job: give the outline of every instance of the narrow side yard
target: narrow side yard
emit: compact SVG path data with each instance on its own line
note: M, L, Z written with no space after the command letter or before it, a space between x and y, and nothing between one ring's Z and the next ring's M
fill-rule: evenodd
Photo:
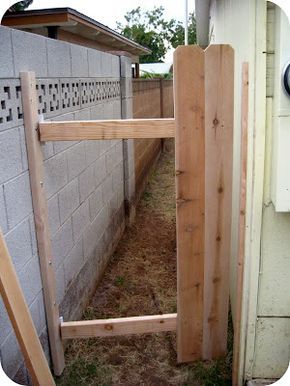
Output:
M90 319L170 313L176 312L176 269L174 171L174 142L167 140L166 148L150 178L147 188L137 210L136 221L125 233L89 306L84 313L84 319ZM66 349L66 368L62 377L57 380L58 385L76 386L85 385L191 385L201 386L231 385L231 330L229 336L229 354L225 359L209 362L200 362L188 365L176 365L176 337L174 333L165 333L71 341Z

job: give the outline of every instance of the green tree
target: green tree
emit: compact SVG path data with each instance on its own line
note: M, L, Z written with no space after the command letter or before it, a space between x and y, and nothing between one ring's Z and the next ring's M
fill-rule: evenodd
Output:
M179 45L184 44L184 28L181 22L174 19L166 20L164 16L164 7L160 6L161 7L154 7L154 9L150 11L142 11L140 6L126 13L124 17L126 22L124 24L117 22L117 30L126 37L148 48L153 52L149 55L141 56L140 61L143 63L162 62L168 49L177 47ZM192 44L196 42L196 25L194 15L190 14L189 33L189 43Z
M24 0L19 2L18 2L14 4L10 7L9 8L6 12L6 14L10 14L10 13L22 11L29 7L32 4L33 0Z

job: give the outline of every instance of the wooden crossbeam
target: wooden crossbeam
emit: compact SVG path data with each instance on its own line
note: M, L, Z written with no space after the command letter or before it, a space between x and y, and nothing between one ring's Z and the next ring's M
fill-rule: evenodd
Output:
M156 315L132 317L93 320L85 321L74 321L61 323L61 331L62 339L88 338L97 337L107 337L121 335L139 334L148 333L154 333L170 331L176 331L176 324L177 314L166 314L162 315Z
M133 119L101 120L79 121L67 121L45 122L39 123L40 139L42 141L60 141L97 140L124 139L151 138L170 138L175 136L175 121L171 117L170 119Z

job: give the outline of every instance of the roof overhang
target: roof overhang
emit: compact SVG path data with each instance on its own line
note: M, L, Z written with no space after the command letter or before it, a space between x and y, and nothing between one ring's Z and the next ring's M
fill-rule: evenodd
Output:
M14 13L3 17L1 24L10 27L20 29L27 29L31 30L46 27L57 27L61 30L74 34L98 43L112 47L112 51L125 51L136 56L151 54L151 50L123 36L110 28L71 8L53 8L51 9L31 10Z

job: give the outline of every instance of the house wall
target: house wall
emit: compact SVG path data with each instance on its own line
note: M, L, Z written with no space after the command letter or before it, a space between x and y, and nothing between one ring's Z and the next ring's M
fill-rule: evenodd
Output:
M210 38L213 43L230 43L235 48L235 101L233 207L231 276L231 301L234 319L235 317L235 299L240 295L236 293L236 277L238 230L238 205L239 195L241 106L241 66L243 61L249 61L249 107L248 150L247 208L246 219L246 241L241 338L240 385L245 379L260 378L280 378L287 368L290 355L289 335L290 329L289 318L290 302L288 273L290 269L289 246L290 214L276 213L271 200L270 187L272 175L271 166L271 155L273 147L272 105L273 91L275 87L273 75L274 69L274 24L275 20L273 6L269 5L268 12L266 2L262 0L251 1L225 0L223 1L211 1ZM280 78L276 81L280 87Z
M49 359L49 351L46 322L31 196L23 121L19 72L28 70L36 72L39 103L39 112L46 119L56 120L132 118L132 96L129 89L131 70L130 59L113 55L1 26L0 33L0 225L9 249L28 305L37 330ZM57 299L64 321L80 317L84 306L93 292L111 254L124 229L125 223L125 201L129 209L135 186L134 173L134 156L132 141L113 140L109 141L48 142L43 145L43 154L45 175L44 186L47 196L57 293ZM0 354L2 365L7 375L21 383L27 384L28 376L12 328L2 301L0 299Z

